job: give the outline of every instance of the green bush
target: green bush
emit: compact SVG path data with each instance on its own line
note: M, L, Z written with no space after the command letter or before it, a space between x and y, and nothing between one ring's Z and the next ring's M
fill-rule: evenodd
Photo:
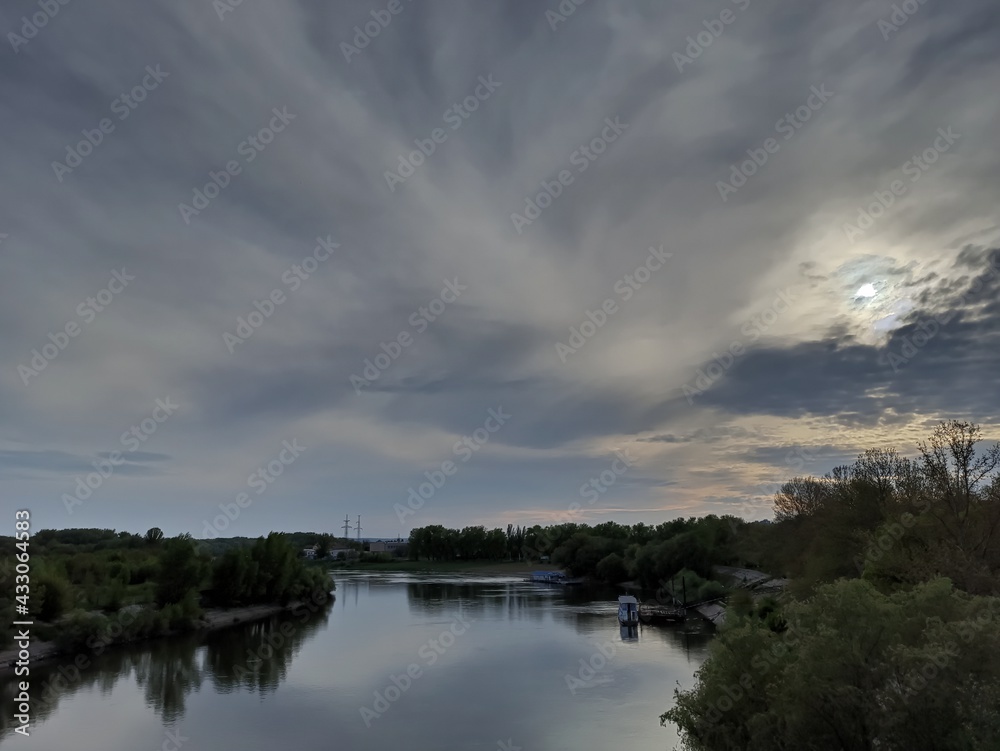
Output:
M941 751L996 751L1000 743L1000 633L1000 598L972 597L955 590L947 579L939 579L886 596L866 581L844 580L819 587L812 599L783 606L787 627L777 632L767 621L779 613L760 603L765 617L729 620L710 647L710 657L697 672L698 682L691 690L675 690L675 704L660 720L677 724L687 748L696 751L777 751L861 749L937 749Z
M105 616L81 611L75 611L67 615L60 624L55 640L58 647L63 650L70 651L78 651L88 648L88 642L106 638L110 622Z
M45 571L37 576L35 582L35 593L40 603L38 613L38 618L43 621L53 622L58 619L71 607L72 601L69 582L64 578L49 571Z
M625 581L629 578L629 573L623 557L617 553L611 553L600 560L596 567L596 573L599 578L610 584L616 584L620 582Z

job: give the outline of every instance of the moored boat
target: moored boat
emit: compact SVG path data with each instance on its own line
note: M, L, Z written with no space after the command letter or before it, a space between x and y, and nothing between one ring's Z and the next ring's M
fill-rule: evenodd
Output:
M630 595L623 595L618 598L619 607L618 610L618 617L620 624L628 626L637 625L639 621L638 603L635 597Z
M567 578L564 572L558 571L535 571L531 573L530 581L537 583L545 583L562 584L566 582Z
M686 609L682 607L669 606L658 604L642 603L639 607L639 615L641 622L648 624L651 623L670 623L683 622L686 617Z

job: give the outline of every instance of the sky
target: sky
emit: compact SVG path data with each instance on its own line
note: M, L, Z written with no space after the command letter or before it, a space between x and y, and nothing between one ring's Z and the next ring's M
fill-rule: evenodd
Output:
M412 527L618 521L651 523L712 513L766 519L776 484L795 475L821 475L871 446L893 445L909 456L941 419L970 419L1000 438L1000 126L1000 9L993 0L799 4L746 0L690 4L617 1L511 2L164 2L83 3L8 2L0 12L0 286L0 507L12 530L14 509L31 509L33 528L95 527L212 537L304 530L335 532L361 515L362 536L405 537Z

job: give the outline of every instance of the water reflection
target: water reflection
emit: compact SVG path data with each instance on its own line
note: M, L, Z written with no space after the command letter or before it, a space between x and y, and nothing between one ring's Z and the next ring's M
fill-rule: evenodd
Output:
M304 642L314 633L328 624L330 608L325 607L313 615L304 610L294 616L284 615L248 624L235 639L231 630L214 633L205 640L205 655L204 664L218 693L229 693L244 688L263 696L276 690L287 674L292 661Z
M200 690L206 678L217 693L228 693L243 689L263 695L275 691L287 673L290 663L304 642L328 624L331 602L313 611L303 609L201 635L178 636L111 648L99 655L87 652L52 663L42 663L31 667L32 718L36 725L52 716L60 704L77 694L97 689L102 696L109 696L120 681L135 683L142 691L146 705L152 708L166 725L175 725L183 716L189 695ZM12 707L16 693L16 677L8 673L0 686L0 701L4 708L0 721L0 739L12 733Z
M75 748L81 751L120 751L160 747L166 728L178 729L188 738L183 751L210 751L237 746L242 751L271 751L289 744L321 747L334 731L340 747L361 751L411 746L446 751L497 748L498 738L525 749L612 748L624 738L635 748L670 748L676 739L672 730L660 728L658 717L669 705L671 688L689 686L705 656L713 629L697 621L663 626L641 624L622 634L617 621L616 590L538 586L512 577L463 579L459 576L337 573L337 601L310 618L278 617L199 637L174 638L108 651L66 685L48 705L32 707L38 748ZM59 665L32 670L32 691L37 699L42 682L61 676ZM81 718L100 718L100 726L82 727ZM8 706L12 685L1 689ZM5 711L0 722L9 723L13 712Z
M183 640L167 639L152 641L133 658L133 664L136 683L143 689L146 704L154 709L166 724L173 724L184 715L186 696L200 687L204 674L197 657L198 646L195 639L189 638ZM106 674L103 665L97 665L92 670ZM113 689L113 682L107 690Z

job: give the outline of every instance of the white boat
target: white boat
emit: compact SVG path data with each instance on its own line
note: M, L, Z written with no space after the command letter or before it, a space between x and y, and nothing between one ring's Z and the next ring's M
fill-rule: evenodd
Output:
M619 607L618 610L618 617L620 624L628 626L637 625L639 622L638 603L635 597L630 595L623 595L618 598Z

